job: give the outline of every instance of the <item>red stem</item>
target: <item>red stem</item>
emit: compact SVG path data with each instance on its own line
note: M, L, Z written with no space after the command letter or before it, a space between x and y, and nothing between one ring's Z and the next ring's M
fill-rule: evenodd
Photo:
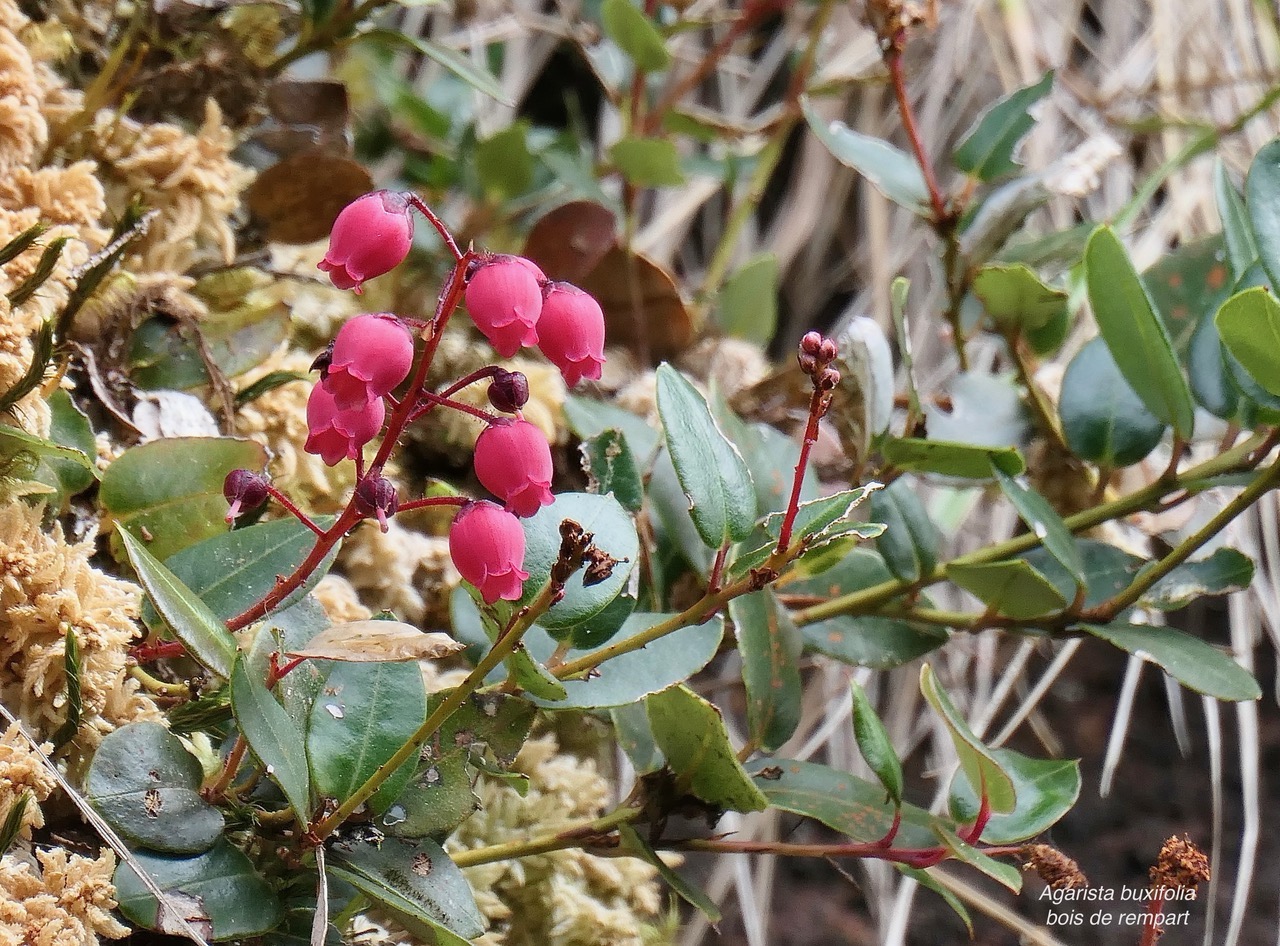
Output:
M690 839L659 843L660 847L678 850L690 850L729 853L768 853L777 855L833 858L850 857L879 859L924 869L935 865L948 857L950 852L944 847L892 849L882 846L880 842L829 844L800 844L771 841L738 841L718 839Z
M720 587L720 583L725 562L729 548L729 542L726 540L718 550L709 575L708 584L708 588L710 592L718 591Z
M800 500L802 486L812 446L817 441L819 422L829 406L831 397L830 393L821 391L815 387L811 399L807 424L804 437L795 471L791 494L780 532L779 539L776 549L779 553L783 552L789 547Z
M894 817L891 825L885 836L875 843L884 848L890 848L899 831L902 820L902 810L900 804L895 810Z
M980 776L983 782L979 810L971 826L965 831L959 833L961 839L972 845L977 843L991 816L991 810L989 798L985 785L985 778Z
M267 484L269 495L314 533L318 536L324 537L324 531L302 511L282 492L273 485Z
M186 655L186 649L184 644L178 641L164 641L159 643L138 645L130 650L130 656L139 663L148 663L160 659L171 657L180 657Z
M448 407L473 416L488 423L492 423L499 420L499 416L462 402L456 401L446 396L424 390L420 392L420 396L433 404Z
M471 497L461 496L440 496L436 497L426 497L409 501L398 506L397 512L403 512L428 507L453 505L460 506L472 501Z
M902 61L903 50L906 42L906 30L899 30L893 36L884 56L891 78L903 124L925 181L934 215L934 223L940 225L948 219L946 206L931 163L925 151L908 95Z
M409 192L407 196L411 205L424 215L436 230L451 253L457 261L461 261L464 255L459 249L452 235L444 224L418 195Z
M1163 895L1156 895L1151 898L1148 904L1147 914L1144 921L1142 936L1139 942L1139 946L1155 946L1163 932L1156 919L1162 911L1164 900Z

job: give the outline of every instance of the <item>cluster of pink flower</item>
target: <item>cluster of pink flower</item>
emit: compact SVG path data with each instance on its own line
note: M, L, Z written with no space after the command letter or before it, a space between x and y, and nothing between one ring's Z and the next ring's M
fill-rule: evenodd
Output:
M527 573L523 568L525 539L517 517L528 517L551 502L552 456L546 436L519 413L528 399L527 378L493 365L469 376L443 394L412 389L397 401L393 394L414 368L415 340L410 325L426 326L385 313L358 315L341 327L328 351L317 360L322 381L314 387L307 406L308 437L304 448L330 465L355 460L359 472L353 507L363 516L376 516L385 531L387 518L401 508L434 504L450 500L422 500L400 507L394 486L375 468L363 471L363 449L385 428L388 404L408 421L438 405L465 410L483 417L488 424L477 440L473 461L478 481L503 502L462 500L449 532L450 553L461 575L478 588L486 602L519 599ZM521 347L536 345L561 372L568 385L601 377L605 323L600 306L590 295L567 283L549 281L534 263L519 256L459 254L442 226L415 195L378 191L359 198L340 213L332 230L330 247L320 265L337 287L360 292L363 282L390 271L404 260L412 244L415 208L426 214L442 233L465 270L464 303L474 323L502 357L512 357ZM264 478L247 471L234 471L224 486L232 517L273 497L293 508ZM507 416L492 415L449 399L462 385L489 378L489 404ZM430 327L434 338L449 313L444 309Z

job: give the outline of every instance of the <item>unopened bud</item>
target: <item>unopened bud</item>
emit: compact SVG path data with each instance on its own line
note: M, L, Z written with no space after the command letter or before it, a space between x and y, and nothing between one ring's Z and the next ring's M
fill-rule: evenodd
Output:
M236 469L229 472L224 481L223 492L229 506L225 519L228 523L233 522L242 512L258 508L266 502L269 496L268 482L265 476L246 469Z
M799 365L803 373L810 376L814 375L818 370L818 361L816 356L805 351L801 351L798 356Z
M838 350L834 341L829 338L822 338L817 357L821 363L828 364L836 359L838 354Z
M815 383L819 390L828 391L832 391L839 385L841 378L839 371L830 367L823 369L816 379Z
M355 496L357 509L365 515L372 515L376 517L383 533L388 531L387 519L398 511L398 498L396 489L390 480L379 475L365 477L356 487Z
M819 332L811 331L805 334L802 338L799 345L801 353L816 357L820 351L820 347L823 341L823 337Z
M488 398L491 405L497 410L504 413L514 413L519 410L529 401L529 389L527 377L520 371L508 371L499 367L488 389Z

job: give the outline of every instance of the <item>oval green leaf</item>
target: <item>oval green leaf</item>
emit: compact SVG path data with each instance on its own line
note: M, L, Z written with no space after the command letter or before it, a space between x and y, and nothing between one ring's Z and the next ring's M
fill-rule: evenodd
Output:
M876 548L882 556L893 576L903 580L912 581L933 572L937 564L937 550L939 534L913 487L913 477L901 476L886 487L872 494L870 512L871 519L885 524L885 531L876 539Z
M1014 151L1019 143L1035 124L1035 119L1028 110L1048 94L1052 87L1054 74L1051 69L1035 84L1013 91L986 109L954 151L953 160L959 169L984 181L989 181L1018 171L1022 166L1014 160Z
M851 680L852 704L852 718L854 734L864 760L876 776L895 805L902 805L904 784L902 766L884 725L875 711L861 686L855 680Z
M942 719L951 737L962 767L971 784L982 786L986 793L991 811L995 813L1008 813L1016 810L1017 799L1014 783L989 748L978 739L938 682L930 666L926 664L921 667L920 683L921 693Z
M993 756L1013 781L1018 803L1012 812L992 815L980 839L989 844L1013 844L1033 837L1047 830L1059 821L1074 805L1079 796L1082 783L1078 760L1034 759L1009 749L990 749ZM964 770L958 770L953 779L950 790L949 809L952 817L957 823L972 824L979 811L979 799Z
M664 69L670 64L671 56L657 27L631 0L604 0L599 11L606 35L623 50L639 69L652 72Z
M1025 461L1015 447L983 447L964 443L914 438L895 438L884 442L883 451L886 460L901 469L971 479L989 479L993 466L1010 475L1017 475L1025 471Z
M1064 435L1068 445L1078 457L1111 469L1131 465L1145 458L1163 438L1166 425L1147 409L1121 373L1102 338L1095 338L1082 347L1069 364L1063 379L1059 410Z
M1280 286L1280 137L1265 144L1255 155L1246 179L1245 190L1247 212L1260 263L1273 286Z
M1254 287L1237 294L1226 301L1218 311L1215 322L1223 344L1262 388L1273 396L1280 396L1280 306L1267 288Z
M884 140L859 133L850 128L842 121L824 119L812 106L807 98L801 98L804 115L812 131L837 160L861 174L885 197L921 216L931 215L929 192L920 168L914 158Z
M1108 626L1082 625L1082 629L1131 654L1151 660L1188 688L1223 701L1246 701L1260 698L1261 690L1255 678L1229 655L1198 638L1170 627L1113 624Z
M279 785L302 826L308 825L311 812L310 779L303 733L257 675L247 671L244 659L240 656L233 667L230 684L232 708L239 728L253 752L266 768L267 775Z
M1247 588L1252 582L1255 570L1253 560L1234 548L1217 548L1209 557L1184 563L1158 581L1139 601L1140 605L1170 611L1182 608L1204 597L1229 594Z
M742 675L746 693L749 733L754 743L767 751L776 750L793 735L800 721L802 692L798 658L803 646L803 639L786 610L779 604L771 591L766 588L729 601L729 614L734 625L742 664Z

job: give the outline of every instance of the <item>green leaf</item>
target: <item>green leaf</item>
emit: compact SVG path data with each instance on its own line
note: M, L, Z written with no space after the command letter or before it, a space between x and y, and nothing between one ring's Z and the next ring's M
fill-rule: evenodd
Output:
M871 843L885 838L892 824L897 807L887 799L883 786L822 764L768 757L753 760L746 766L770 806L818 820L857 843ZM938 844L932 828L937 820L927 812L909 803L901 806L901 825L894 844L898 848L934 847Z
M11 800L3 821L0 825L0 856L7 854L9 850L17 839L23 827L23 820L27 807L34 802L34 795L31 790L25 789Z
M108 734L95 751L86 781L86 794L93 806L116 831L133 844L166 853L195 854L209 850L221 836L225 825L222 814L199 795L204 773L198 760L186 750L181 741L156 722L131 723Z
M1247 211L1260 262L1273 286L1280 286L1280 137L1265 144L1256 154L1248 173L1245 185Z
M883 786L886 792L895 805L902 805L904 783L901 763L884 726L861 686L851 678L852 704L852 718L854 735L864 760Z
M75 405L67 391L58 387L46 400L50 410L49 441L62 447L75 451L75 455L68 455L60 451L43 455L34 475L36 479L54 487L62 497L74 496L87 489L98 479L98 473L92 457L96 456L97 447L94 432L86 415Z
M513 763L528 736L536 715L535 707L523 698L499 692L486 692L469 696L441 725L438 735L439 745L446 748L454 746L472 748L483 745L491 752L500 766L507 767ZM450 691L441 691L428 695L428 712L434 711Z
M607 430L616 429L622 432L641 466L647 465L657 450L661 434L640 417L615 405L571 394L566 397L564 408L566 421L575 435L582 439L597 436Z
M1183 439L1189 439L1193 431L1194 408L1186 381L1177 362L1169 335L1123 246L1110 227L1103 226L1094 231L1086 248L1084 264L1090 302L1102 336L1126 381L1151 413L1174 428Z
M1022 888L1022 875L1018 868L998 861L964 841L942 826L938 826L935 832L937 837L956 859L968 864L1000 883L1014 893L1020 893Z
M361 841L339 841L332 844L329 870L332 875L351 884L372 900L420 927L428 927L437 933L437 946L456 946L459 940L469 940L483 934L485 925L466 878L439 845L427 838L412 842L390 838L379 844Z
M923 176L914 158L885 141L852 130L843 121L830 121L821 117L806 98L801 100L803 111L810 128L827 149L843 164L862 174L885 197L923 217L931 215L929 192Z
M1052 87L1054 74L1051 69L1035 84L1015 91L1000 99L984 112L957 147L953 155L953 160L959 169L984 181L990 181L1019 170L1022 166L1012 158L1018 144L1036 123L1028 110L1048 94Z
M1064 437L1072 451L1079 457L1108 468L1129 466L1145 458L1163 438L1166 425L1147 409L1122 375L1104 341L1096 337L1082 347L1069 364L1063 378L1059 407Z
M289 335L288 309L275 301L265 305L240 305L228 311L213 311L197 323L189 321L176 322L168 317L155 317L144 322L133 332L128 360L131 380L144 390L187 390L211 383L205 353L224 377L235 377L261 364Z
M1014 619L1028 619L1063 610L1068 601L1051 582L1023 559L971 564L951 564L945 569L948 579L975 596L995 612Z
M315 535L298 521L288 518L259 524L212 537L189 547L166 560L166 567L209 607L221 622L241 613L264 597L275 585L277 575L290 575L304 560L315 544ZM282 611L301 601L327 573L337 551L336 547L295 592L287 597L275 610ZM143 620L150 627L156 626L156 616L144 607Z
M598 494L612 494L629 513L639 513L643 505L644 493L640 469L623 433L615 428L609 428L592 437L583 440L580 446L583 470L588 476L590 492Z
M638 775L646 775L660 770L666 761L657 747L643 702L619 705L610 709L609 713L615 729L615 737L620 748L625 752Z
M932 573L937 564L938 531L921 502L914 487L913 477L903 476L871 495L870 518L885 525L885 530L876 541L876 547L895 578L911 581Z
M1025 524L1041 541L1043 546L1072 576L1080 585L1084 585L1084 566L1082 557L1075 538L1062 519L1044 497L1027 486L993 467L993 472L1002 491L1012 504Z
M1139 601L1139 605L1168 611L1180 609L1203 597L1228 594L1245 589L1252 583L1255 570L1253 560L1233 548L1219 548L1207 557L1181 565L1158 581Z
M853 511L866 497L881 488L877 482L799 504L794 522L791 542L803 541L807 543L800 562L842 537L851 536L860 540L876 538L884 533L885 525L878 523L858 523L849 521ZM730 571L730 576L741 576L764 563L778 544L785 513L772 513L762 521L763 532L768 540L757 547L734 558Z
M631 825L623 824L618 829L622 849L628 851L651 865L679 897L699 911L713 924L718 923L722 915L716 903L702 891L687 881L673 868L667 865Z
M1084 539L1077 542L1082 564L1084 584L1086 592L1081 608L1093 608L1110 599L1129 585L1142 566L1142 560L1114 546L1094 540ZM1078 591L1078 578L1042 547L1032 550L1020 557L1029 563L1055 586L1064 598L1073 598Z
M964 903L953 893L936 880L928 871L896 863L893 865L898 871L941 897L965 925L972 941L974 933L972 919Z
M281 919L282 909L277 895L242 852L225 840L221 840L202 855L187 858L136 851L134 856L142 869L153 878L164 893L178 892L196 900L211 926L210 940L219 941L257 936L274 928ZM160 906L127 863L120 863L113 878L120 912L134 924L153 930L162 929L158 915Z
M665 440L681 487L689 501L693 521L704 543L711 548L717 548L726 540L744 540L754 527L756 507L755 489L747 465L736 447L730 443L712 417L706 402L689 381L669 364L662 364L657 370L657 404L663 422Z
M74 467L84 473L94 468L88 457L80 451L28 433L16 427L0 423L0 461L7 461L23 456L30 459L30 464L19 468L24 470L24 478L29 477L59 495L58 508L62 507L64 498L74 493L72 487L78 484L82 477L69 471ZM91 483L94 474L87 474Z
M726 334L765 346L771 341L776 329L779 268L777 257L772 253L757 253L726 280L720 291L717 302L719 322Z
M1187 359L1189 380L1193 396L1199 404L1215 416L1228 421L1235 418L1240 408L1240 393L1229 375L1225 359L1223 346L1214 317L1215 313L1209 312L1202 317L1190 341Z
M565 691L565 697L553 703L540 699L534 701L547 709L592 709L627 705L669 688L688 679L707 665L718 651L724 632L724 618L717 616L701 624L688 627L662 637L639 650L619 655L601 664L596 673L584 679L568 679L561 681ZM640 613L631 615L623 625L621 634L624 638L633 636L669 618L669 614Z
M324 691L312 707L305 746L316 793L344 802L408 741L426 719L426 698L421 669L414 663L336 663L326 679Z
M1222 234L1214 234L1202 239L1183 244L1168 252L1142 273L1142 282L1170 336L1174 351L1180 360L1185 360L1192 336L1201 317L1206 313L1215 311L1230 293L1232 278L1225 259L1227 252Z
M481 806L471 787L475 776L468 764L470 753L466 748L455 748L415 763L416 769L408 783L376 822L386 833L399 838L441 837L450 833Z
M639 69L650 72L663 70L670 64L671 58L663 39L654 22L629 0L604 0L600 12L605 33L635 64Z
M745 687L750 737L754 743L767 751L774 751L793 735L800 721L802 693L798 659L804 641L785 609L781 607L769 589L765 588L729 601L729 613L735 627L738 647L742 660L742 674Z
M82 665L78 638L74 627L68 624L64 634L64 673L66 692L66 715L62 724L50 738L56 750L74 738L79 728L83 712ZM0 852L4 848L0 844Z
M566 697L567 691L563 684L541 663L529 653L525 644L520 643L506 659L505 663L512 681L531 698L537 698L553 705Z
M247 671L244 658L239 656L231 674L230 687L231 701L238 728L259 760L263 763L269 776L279 785L301 824L307 826L311 814L310 777L303 733L257 675Z
M989 750L1013 782L1018 801L1013 812L992 815L983 831L981 840L990 844L1013 844L1029 839L1051 828L1076 804L1081 788L1079 762L1075 760L1034 759L1009 749ZM952 818L958 823L971 824L979 813L980 802L976 791L963 770L958 770L950 786L949 809Z
M237 467L257 471L264 469L268 458L265 449L256 442L238 438L187 437L161 439L126 450L104 471L98 498L117 526L141 535L144 528L152 537L147 544L153 555L162 561L208 537L226 533L227 504L223 494L223 483L228 473ZM120 559L122 551L117 543L114 554Z
M745 812L763 810L769 803L744 770L729 739L720 710L683 686L675 686L648 698L646 705L655 740L682 788L709 804L726 809Z
M589 626L625 588L639 557L639 543L633 519L613 496L582 493L559 493L551 505L542 507L535 515L522 520L526 542L524 566L530 577L524 583L524 595L517 607L529 605L550 578L551 568L558 558L561 544L560 525L564 519L573 520L594 536L596 546L617 560L610 577L589 586L584 585L584 573L581 569L568 579L563 597L538 619L539 625L558 638L568 637L571 630Z
M230 676L236 653L236 642L217 615L167 567L153 556L144 545L126 530L122 529L117 531L124 544L128 557L153 605L193 657L209 670L225 679Z
M454 49L429 39L403 33L396 30L374 28L358 34L363 38L385 41L390 45L405 45L433 61L474 89L504 105L511 106L516 105L504 92L500 83L490 72L474 63L471 59Z
M1248 373L1267 393L1280 397L1280 306L1266 288L1258 287L1246 290L1228 299L1219 310L1215 320L1222 342Z
M946 725L963 769L972 784L983 786L991 809L992 813L1008 813L1016 810L1016 790L1013 782L989 749L976 737L938 682L930 666L926 664L921 667L920 685L922 694Z
M989 479L993 466L1010 475L1018 475L1025 470L1025 462L1015 447L983 447L962 443L914 438L891 438L882 446L886 461L902 469L972 479Z
M973 291L999 330L1016 332L1041 330L1068 312L1068 295L1065 291L1051 288L1044 284L1034 272L1022 264L992 264L982 268L974 277Z
M1244 201L1231 179L1222 160L1217 158L1214 167L1214 190L1217 207L1222 224L1225 243L1233 277L1238 278L1258 260L1259 254Z
M684 183L684 175L680 167L678 152L674 143L667 139L627 136L615 143L609 151L609 158L628 182L640 187L675 187ZM628 0L615 0L620 4L630 5Z
M516 121L504 129L477 143L474 158L475 171L482 187L500 199L510 199L520 196L531 188L534 178L534 160L528 148L529 127L525 121Z
M1189 634L1167 627L1112 624L1107 626L1081 625L1082 629L1131 654L1143 657L1155 663L1188 688L1223 701L1257 700L1261 695L1261 689L1253 676L1226 653Z

